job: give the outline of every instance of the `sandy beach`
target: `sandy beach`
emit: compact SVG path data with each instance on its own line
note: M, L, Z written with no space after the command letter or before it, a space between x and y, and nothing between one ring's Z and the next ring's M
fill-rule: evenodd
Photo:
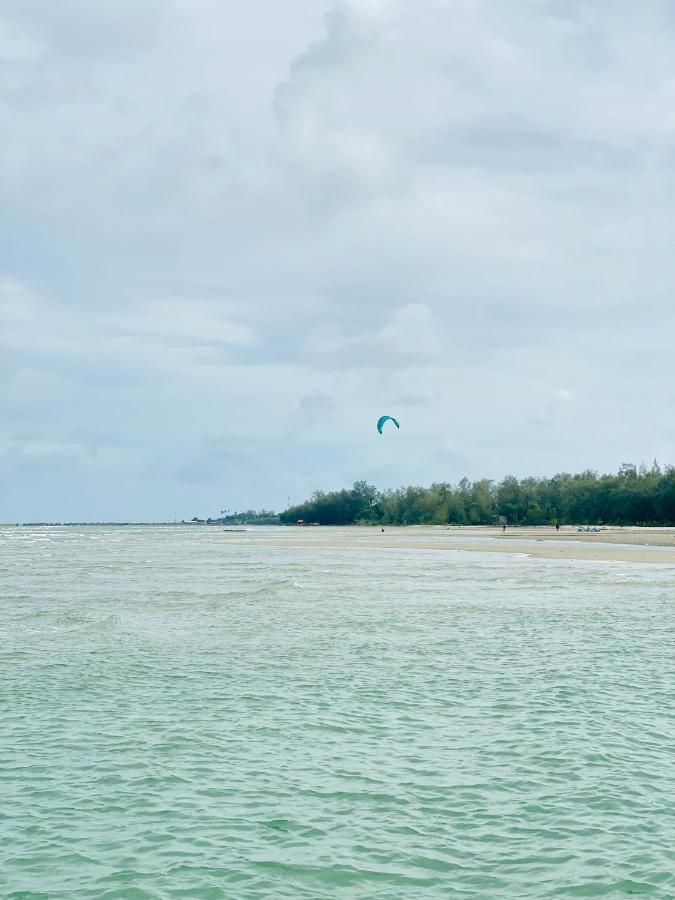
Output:
M513 527L504 532L499 528L480 526L429 526L385 527L384 532L378 527L321 527L285 528L278 537L269 535L256 537L255 530L247 532L247 540L270 546L298 546L357 550L368 548L422 550L437 550L521 554L540 559L607 561L641 563L675 563L675 528L623 527L609 527L597 533L578 532L576 527L566 526L557 531L552 527Z

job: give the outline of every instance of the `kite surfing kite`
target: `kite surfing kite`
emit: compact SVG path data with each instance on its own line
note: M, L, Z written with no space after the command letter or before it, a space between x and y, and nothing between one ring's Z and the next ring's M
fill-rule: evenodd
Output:
M377 429L380 434L384 433L383 432L383 428L384 424L388 421L392 421L396 428L400 428L400 425L397 419L391 416L387 415L382 415L379 419L377 423Z

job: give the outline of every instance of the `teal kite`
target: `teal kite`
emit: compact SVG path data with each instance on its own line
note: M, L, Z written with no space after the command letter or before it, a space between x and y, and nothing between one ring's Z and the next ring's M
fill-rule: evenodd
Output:
M387 415L382 415L379 419L377 423L377 429L380 434L384 433L383 432L383 427L385 423L389 420L393 422L397 429L401 427L397 419L391 416Z

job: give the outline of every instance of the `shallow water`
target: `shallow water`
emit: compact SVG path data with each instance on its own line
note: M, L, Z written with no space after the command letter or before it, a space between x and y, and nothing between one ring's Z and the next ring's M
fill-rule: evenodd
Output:
M517 555L436 551L264 546L241 534L203 528L91 528L0 528L0 895L4 897L234 898L617 897L634 894L675 898L675 566L533 560Z

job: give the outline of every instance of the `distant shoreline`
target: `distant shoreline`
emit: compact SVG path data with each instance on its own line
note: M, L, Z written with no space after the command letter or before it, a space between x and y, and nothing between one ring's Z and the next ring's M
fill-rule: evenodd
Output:
M77 522L45 522L12 522L0 523L0 527L83 527L87 526L114 527L172 526L170 527L189 526L206 523L176 522L169 522L163 521L151 522L99 521Z
M228 528L211 524L209 527L222 536L224 544L232 540L278 548L302 547L311 550L333 549L346 550L385 550L504 553L535 559L569 561L650 563L669 563L675 566L675 527L657 526L607 526L597 532L579 532L576 526L561 526L559 533L553 526L509 526L506 531L494 526L369 526L324 526L314 527L274 526L275 533L254 533L258 528ZM1 527L46 528L107 527L193 527L206 523L172 522L91 522L87 523L33 523L10 524ZM245 533L234 537L234 531Z
M586 531L586 525L561 525L559 531L552 525L508 525L504 531L502 525L481 525L423 524L409 525L370 523L347 525L320 525L316 523L289 524L227 523L201 520L197 521L69 521L62 522L50 521L0 522L0 527L195 527L221 528L234 525L241 527L271 527L286 531L302 530L306 528L319 529L323 532L355 530L362 532L386 530L417 532L421 531L446 532L480 535L502 539L522 538L530 535L539 539L542 534L546 534L546 539L586 539L615 542L619 536L622 542L637 543L633 540L626 540L627 536L642 536L669 535L675 544L675 526L619 525L599 525L597 531Z
M506 532L491 526L411 526L385 527L383 534L381 527L325 527L284 531L284 536L248 536L251 543L278 547L304 547L311 549L387 550L503 553L544 560L675 564L675 527L609 527L598 533L578 532L575 526L562 526L559 533L551 526L513 527Z

